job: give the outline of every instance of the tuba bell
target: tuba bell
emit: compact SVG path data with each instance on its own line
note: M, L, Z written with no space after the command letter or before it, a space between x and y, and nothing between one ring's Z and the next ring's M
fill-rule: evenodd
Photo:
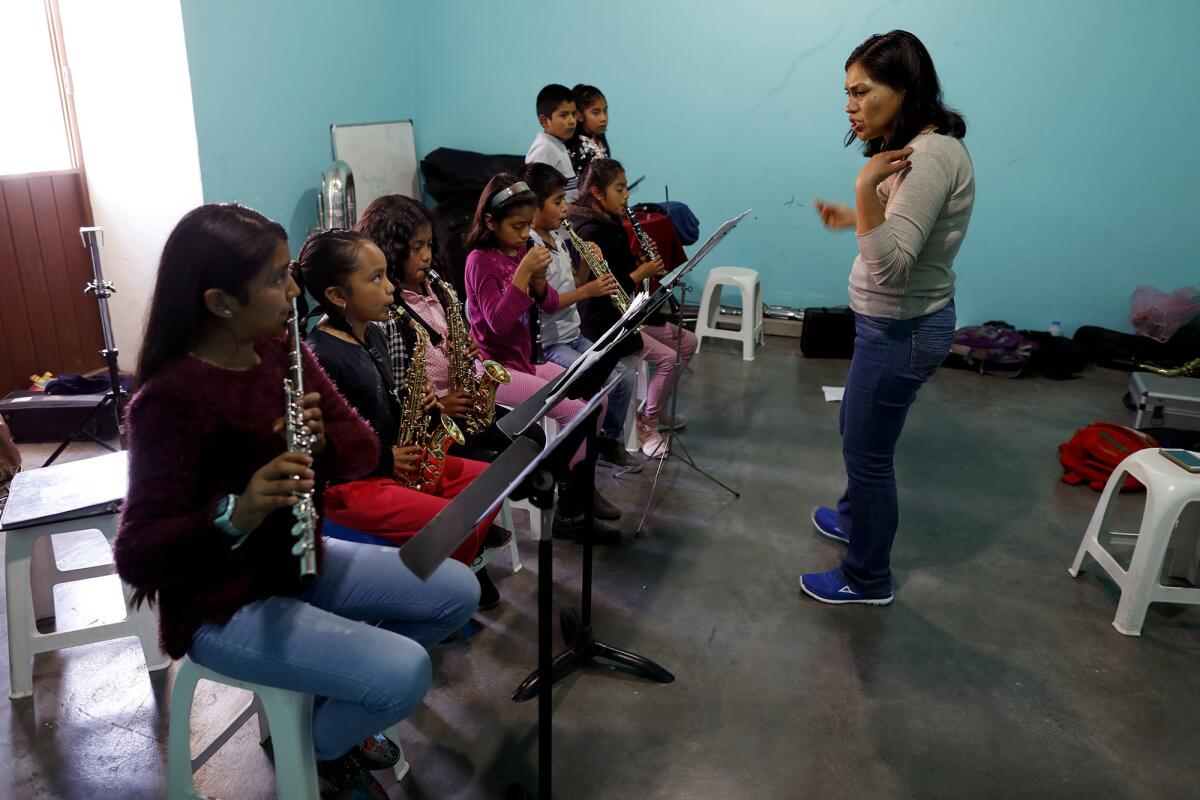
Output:
M321 230L353 228L357 220L354 177L349 167L344 161L338 160L322 173L318 200L319 204L318 215Z

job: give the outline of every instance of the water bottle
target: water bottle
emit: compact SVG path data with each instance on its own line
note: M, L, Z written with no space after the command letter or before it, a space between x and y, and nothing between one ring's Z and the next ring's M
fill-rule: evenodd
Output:
M1055 319L1050 325L1049 332L1052 337L1062 337L1062 329L1061 322Z

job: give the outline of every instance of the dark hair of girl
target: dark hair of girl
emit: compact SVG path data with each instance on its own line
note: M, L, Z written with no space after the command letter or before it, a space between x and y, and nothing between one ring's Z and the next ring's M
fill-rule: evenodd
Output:
M966 123L960 114L944 105L939 81L931 56L918 38L907 31L893 30L888 33L873 35L853 50L845 65L846 71L857 62L873 80L905 94L890 133L863 143L863 154L869 157L884 150L903 147L928 125L934 124L936 132L962 139L966 132ZM844 145L848 146L857 138L852 129L846 136Z
M521 180L528 184L535 196L537 204L542 207L556 191L565 189L567 185L567 180L554 166L541 162L535 162L526 165L521 173Z
M604 99L603 93L595 86L580 83L574 86L572 90L576 105L577 111L581 113L598 100Z
M428 224L433 232L434 220L428 209L420 201L398 194L379 196L368 207L354 228L369 237L380 249L387 260L389 277L398 284L410 255L410 242L421 226ZM432 244L435 255L437 251L436 240Z
M497 225L509 217L522 210L531 208L536 210L537 204L536 197L532 191L524 191L516 193L498 205L492 206L492 200L497 194L521 180L516 176L501 172L491 178L482 192L473 217L470 231L465 241L465 249L469 252L476 249L495 248L499 245L494 233L487 227L485 215L491 215L493 223Z
M204 293L209 289L220 289L246 303L248 282L270 265L278 245L287 242L285 228L256 211L237 204L207 204L188 212L173 229L164 245L137 368L136 385L142 386L169 363L186 354L196 343L202 325L211 313L205 304Z
M581 196L581 202L596 209L601 210L598 202L592 194L592 190L596 189L603 194L624 171L623 167L620 162L614 159L595 159L586 167L578 185Z
M341 309L329 303L325 294L329 287L346 287L358 266L359 251L362 245L371 241L365 233L346 229L331 229L314 233L306 240L299 254L296 279L315 301L318 308L328 316L332 325L345 330L348 326Z

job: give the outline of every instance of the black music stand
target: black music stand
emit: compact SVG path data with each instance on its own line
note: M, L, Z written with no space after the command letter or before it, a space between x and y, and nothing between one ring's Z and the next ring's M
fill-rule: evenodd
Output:
M658 298L658 305L668 302L672 304L674 320L677 327L674 367L676 376L676 384L671 393L671 419L676 417L679 385L682 369L681 355L683 324L683 310L687 293L692 290L683 279L752 211L749 209L720 226L704 243L693 257L673 270L661 280L653 298ZM659 480L666 462L674 458L705 478L733 495L736 500L741 494L700 467L685 446L678 431L672 429L667 431L665 456L659 458L651 486L650 495L635 533L635 538L640 535L650 514L654 501ZM681 288L680 302L675 303L674 290L677 285ZM665 298L660 297L663 292L667 293Z
M498 507L506 497L529 497L542 516L541 537L538 541L538 673L550 675L552 671L553 607L553 584L552 523L556 469L548 462L561 459L563 465L578 445L580 426L594 424L602 399L613 387L615 380L600 390L577 416L553 439L541 446L531 437L517 433L511 445L478 477L415 536L400 548L400 559L419 577L427 579L484 518ZM539 798L551 797L552 737L552 682L542 684L538 699L538 776ZM507 797L515 799L529 797L522 787L510 787ZM533 397L520 408L537 403L539 412L547 393L543 391L541 399ZM540 414L526 414L535 424Z
M427 578L506 497L529 497L543 516L542 537L538 543L538 668L518 688L512 697L519 702L537 696L539 744L538 797L548 800L551 796L552 686L561 678L602 658L620 664L628 671L663 684L674 681L674 675L648 658L598 641L592 632L591 607L593 546L590 539L584 539L580 613L564 611L560 620L568 650L551 660L553 630L552 535L553 494L556 474L561 474L584 435L594 442L600 399L614 387L615 379L597 390L597 384L610 374L615 363L612 347L639 328L646 317L665 301L665 295L642 299L569 368L496 424L514 442L476 479L400 550L400 558L418 577ZM554 439L541 448L527 435L557 401L566 396L591 397L586 406ZM521 787L511 787L508 798L528 797ZM586 516L591 521L591 496L584 500Z

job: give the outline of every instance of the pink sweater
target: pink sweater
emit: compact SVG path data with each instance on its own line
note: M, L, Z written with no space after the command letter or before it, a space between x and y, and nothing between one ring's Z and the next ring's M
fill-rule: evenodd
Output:
M512 279L527 249L523 245L513 258L492 249L478 249L471 251L466 260L465 277L469 321L485 358L497 361L505 367L529 374L535 373L531 358L532 344L529 323L530 311L534 303L533 298L513 285ZM558 311L559 301L558 294L552 286L547 285L546 295L539 304L545 315Z
M262 362L247 371L222 369L189 356L173 361L138 390L127 409L129 440L129 487L114 551L118 573L142 597L157 598L162 648L175 659L185 654L201 621L226 622L242 605L273 595L294 595L300 591L298 559L292 555L291 510L274 511L237 549L231 549L236 540L212 525L216 503L230 493L242 493L252 474L284 450L284 439L271 428L283 411L283 383L289 358L284 337L255 343ZM346 403L306 348L304 352L305 389L321 393L327 448L315 459L318 487L329 481L355 479L369 472L378 461L379 441L370 428ZM317 558L323 553L318 536Z

